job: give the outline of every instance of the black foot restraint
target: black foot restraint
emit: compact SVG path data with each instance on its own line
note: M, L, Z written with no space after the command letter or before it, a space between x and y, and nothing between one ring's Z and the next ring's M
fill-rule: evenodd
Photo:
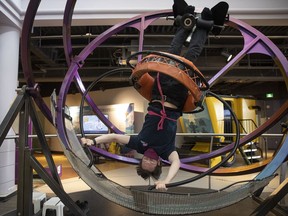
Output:
M174 3L172 7L173 11L174 18L175 18L179 15L181 15L181 16L185 14L185 10L188 5L184 0L174 0Z
M83 144L83 149L87 155L90 161L89 165L87 166L90 168L91 168L95 161L94 160L94 156L92 152L89 147L85 144L84 146Z
M210 31L215 35L219 35L221 32L223 28L224 23L226 20L227 13L229 8L229 6L227 2L221 1L213 7L211 9L212 14L214 22L214 26L212 30Z

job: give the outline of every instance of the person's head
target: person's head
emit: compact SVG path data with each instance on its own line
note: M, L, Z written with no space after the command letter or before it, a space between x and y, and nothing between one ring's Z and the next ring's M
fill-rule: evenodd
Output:
M146 180L147 179L151 176L152 177L155 179L159 179L160 176L162 172L162 163L159 157L155 151L151 148L148 148L144 153L143 157L140 162L138 167L137 168L137 174L141 176L142 178Z

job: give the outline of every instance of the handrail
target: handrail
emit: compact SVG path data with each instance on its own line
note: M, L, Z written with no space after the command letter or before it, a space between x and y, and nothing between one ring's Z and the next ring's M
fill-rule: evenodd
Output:
M213 136L233 136L237 134L233 133L176 133L176 136L199 136L203 137L208 136L206 137ZM280 137L284 135L282 134L263 134L259 136L266 137ZM7 139L15 139L19 138L19 135L8 135L4 138ZM58 135L56 134L45 134L46 139L47 138L51 138L58 137ZM105 134L87 134L84 136L88 137L95 136L100 136ZM37 138L37 135L35 134L31 134L33 135L28 135L28 138ZM131 135L136 135L139 133L131 133L133 134L128 134ZM245 136L248 134L240 134L240 136ZM81 134L77 134L78 137L81 137Z

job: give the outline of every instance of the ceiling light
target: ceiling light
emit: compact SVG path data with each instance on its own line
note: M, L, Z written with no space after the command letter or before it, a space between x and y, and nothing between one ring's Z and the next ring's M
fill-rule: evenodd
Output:
M91 31L90 26L86 26L86 31L85 35L87 36L91 36L92 35Z
M222 56L226 57L226 61L228 62L232 59L233 55L227 51L222 51L221 54Z

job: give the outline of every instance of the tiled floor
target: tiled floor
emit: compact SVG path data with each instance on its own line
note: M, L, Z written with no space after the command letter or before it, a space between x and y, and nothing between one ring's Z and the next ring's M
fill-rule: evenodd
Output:
M54 154L53 157L56 165L62 164L62 174L61 179L66 192L76 199L86 199L89 197L90 204L92 199L95 201L99 195L92 195L96 192L91 191L89 186L82 181L71 167L65 156L61 154ZM101 160L102 163L96 165L108 178L124 186L141 185L147 185L150 183L141 179L136 173L134 165L130 165L128 164L110 160ZM184 187L208 188L217 190L222 188L237 181L252 179L257 173L252 174L226 177L220 176L205 177L187 185ZM0 202L0 215L5 215L5 213L11 211L11 209L16 208L16 195L4 202ZM48 197L55 196L53 192L41 179L35 178L34 181L34 190L44 192L46 193ZM263 193L263 198L271 193L279 184L279 176L270 182L270 183L265 189ZM192 173L180 170L174 181L179 181L197 175ZM119 211L117 215L141 215L141 214L134 212L128 214L125 210L118 209ZM38 155L37 158L42 165L46 167L46 161L43 155ZM163 176L167 173L169 167L163 167ZM95 214L95 215L106 216L104 213L102 214ZM246 200L246 206L251 200ZM107 203L105 204L109 206L113 204ZM225 211L220 214L226 215ZM126 212L125 214L119 213L121 212ZM88 215L94 215L93 212ZM114 206L115 209L120 208ZM204 215L209 215L208 213Z

